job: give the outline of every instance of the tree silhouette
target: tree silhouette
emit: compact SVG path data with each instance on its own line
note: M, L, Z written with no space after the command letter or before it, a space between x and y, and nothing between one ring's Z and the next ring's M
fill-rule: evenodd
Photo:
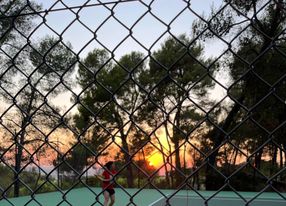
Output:
M65 77L68 78L72 72L76 61L75 57L71 51L71 49L59 41L52 37L46 37L38 43L26 47L24 51L18 53L18 58L10 63L9 69L3 78L3 86L5 93L2 94L6 104L10 105L10 109L6 111L2 124L5 128L9 136L10 142L14 142L14 144L6 146L6 151L15 150L11 153L15 153L14 170L14 196L19 196L20 181L19 176L22 170L30 163L34 163L33 157L39 150L44 149L45 143L51 143L47 138L49 130L61 127L65 124L65 119L60 116L59 108L53 105L48 99L56 96L63 91L63 87L57 87L61 78ZM41 142L40 148L34 148L35 151L31 153L28 146L36 142ZM67 79L66 85L70 85L71 80ZM22 161L27 163L22 168Z
M131 135L135 128L132 118L141 99L139 89L135 82L144 67L143 56L141 53L135 52L122 56L119 61L115 63L111 61L111 58L105 50L96 49L89 53L79 68L78 81L83 91L83 93L80 101L82 106L79 109L79 113L76 119L81 119L81 121L76 121L77 125L81 123L87 126L82 129L86 131L94 125L98 125L100 129L91 131L91 135L94 139L95 148L99 146L98 142L100 138L103 138L105 143L109 143L107 140L117 143L114 139L119 138L121 142L120 147L124 160L127 165L128 175L127 181L129 187L133 187L133 173L131 164L132 160L130 151L130 147L128 138L132 138ZM99 134L100 130L104 131L105 136L100 136ZM97 148L96 152L100 152L100 148Z
M182 170L180 149L183 149L183 145L187 143L191 138L191 132L196 129L196 125L201 121L202 108L208 104L204 97L207 95L207 90L213 86L212 82L209 76L215 69L207 71L208 61L203 58L203 48L199 45L193 42L185 35L181 35L176 38L169 38L162 44L161 48L154 52L150 61L148 73L141 77L142 83L150 94L151 101L143 108L142 114L145 118L146 123L151 127L160 124L165 120L166 132L173 145L175 157L175 166L176 170ZM181 176L177 174L176 186L181 185Z
M257 144L256 149L260 146L262 146L260 150L253 154L255 160L255 166L259 168L263 151L263 144L267 139L274 137L268 134L285 121L285 106L281 101L285 95L280 92L283 86L285 72L283 72L284 45L285 35L283 28L286 22L285 7L285 3L283 0L267 2L260 0L253 0L251 1L233 1L231 6L217 12L213 10L209 27L211 28L212 32L206 32L203 38L212 38L216 35L225 38L230 39L232 43L232 53L227 58L223 60L230 72L233 81L229 91L229 96L233 102L223 120L219 123L220 129L215 128L210 137L213 143L212 149L213 151L209 158L209 167L207 168L206 189L215 189L215 184L213 184L212 167L216 166L216 159L226 137L229 132L237 125L242 122L253 128L252 132L248 134L248 138L251 138ZM194 27L194 31L197 32L206 27L205 23L199 22ZM278 145L273 143L276 150L281 141ZM238 38L234 34L240 34ZM228 3L228 1L223 2Z

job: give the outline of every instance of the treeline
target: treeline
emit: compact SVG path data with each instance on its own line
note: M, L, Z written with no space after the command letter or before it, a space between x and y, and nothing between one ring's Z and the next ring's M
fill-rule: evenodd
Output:
M12 21L6 17L20 10L30 11L31 7L40 8L34 3L25 8L26 1L19 0L12 2L4 2L0 3L8 11L0 14L1 35L1 97L5 103L4 110L1 116L1 133L3 141L0 147L2 161L12 165L9 169L12 176L14 196L20 196L22 175L30 176L24 170L28 164L38 164L37 159L47 157L52 150L57 156L53 162L54 166L67 176L72 185L95 185L97 183L81 182L82 174L95 165L104 156L116 158L120 174L120 184L127 187L191 188L214 190L218 188L256 191L264 188L285 190L286 147L285 132L286 109L285 102L285 52L285 1L270 1L259 15L254 14L264 1L252 1L242 4L238 1L232 2L231 6L221 10L212 9L208 24L201 20L194 22L191 35L182 34L178 36L171 35L165 39L158 49L147 54L133 51L116 60L111 52L106 49L95 48L83 59L74 53L70 44L57 37L48 36L36 42L30 42L26 37L36 28L31 16L21 16ZM228 48L216 57L205 57L203 41L221 40ZM72 106L68 109L59 108L52 99L67 91L72 95ZM161 153L163 163L160 169L149 167L148 157L154 152ZM69 131L73 137L67 151L63 152L58 148L67 142L62 141L63 131ZM218 84L227 94L223 99L209 98ZM226 85L216 79L220 71L227 71L230 84ZM44 184L38 184L36 190L40 189L50 182L46 179ZM78 94L73 91L75 84L82 89ZM164 176L158 177L158 170L164 171ZM72 76L76 71L76 81ZM55 142L55 136L61 140ZM77 112L71 112L75 107Z

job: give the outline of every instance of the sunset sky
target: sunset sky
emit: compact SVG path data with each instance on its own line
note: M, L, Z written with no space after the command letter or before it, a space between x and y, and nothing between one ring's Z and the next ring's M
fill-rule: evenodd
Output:
M107 5L108 9L102 6L94 6L83 8L79 13L79 21L75 21L71 26L70 23L76 20L76 16L73 12L69 10L50 12L45 17L47 26L43 25L36 29L32 35L31 40L38 41L46 35L58 36L62 36L64 42L71 42L73 50L81 58L86 57L87 53L91 51L95 48L102 48L99 43L93 40L95 30L96 32L97 40L104 45L115 54L115 58L118 59L123 55L135 51L140 51L147 55L149 50L154 51L159 48L161 44L169 35L168 33L161 37L159 36L168 29L165 25L149 14L148 14L134 26L134 24L144 13L148 11L148 7L139 2L143 2L148 5L152 0L144 0L140 1L132 1L119 4L113 9L115 17L130 29L128 29L119 24L114 18L109 18L100 29L98 29L102 22L108 18L111 13L110 10L114 4ZM151 12L166 24L170 24L170 32L175 35L185 33L192 36L191 29L193 21L198 18L196 14L208 16L211 7L220 7L222 0L191 0L191 8L194 13L189 10L185 10L176 20L172 21L187 5L183 0L155 0L151 7ZM42 5L44 10L65 8L65 4L68 6L79 6L84 4L87 0L64 0L60 1L54 6L50 8L56 1L54 0L35 0ZM217 56L228 46L223 44L218 39L217 41L205 42L205 57ZM62 107L62 114L73 104L69 101L72 92L67 92L51 101L55 104ZM160 152L156 151L148 155L148 159L153 166L160 166L163 162ZM211 93L211 98L222 98L227 93L218 86ZM126 36L130 35L129 30L132 30L132 35L146 47L145 49L129 37L123 43L121 42ZM159 139L167 149L166 135L162 132ZM217 76L218 80L222 82L226 81L225 76ZM78 94L80 90L79 86L75 86L73 92ZM61 138L63 142L67 142L67 139L71 138L67 135ZM35 19L35 24L42 23L42 18ZM94 4L99 3L98 1L88 1L88 4ZM56 153L54 152L49 156L54 157ZM76 113L76 107L71 111ZM113 2L113 1L104 0L103 2ZM78 8L72 11L77 12ZM85 24L90 30L84 27ZM120 43L120 47L115 47Z

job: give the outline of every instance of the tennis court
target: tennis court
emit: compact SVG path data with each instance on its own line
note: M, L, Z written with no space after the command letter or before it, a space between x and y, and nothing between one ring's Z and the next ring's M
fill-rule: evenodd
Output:
M182 206L206 206L204 205L213 206L242 206L246 205L257 206L283 206L286 204L286 200L281 199L277 198L268 198L262 197L255 199L252 202L251 197L250 197L243 199L239 197L229 197L223 196L213 197L209 199L206 197L203 198L198 196L194 196L178 195L172 196L168 195L167 198L163 197L156 201L150 205L148 206L163 206L167 205ZM233 195L230 192L229 195Z
M69 205L78 206L103 205L103 194L99 195L103 189L99 188L80 188L78 189L74 189L70 191L65 194L58 192L45 193L41 194L37 194L34 196L34 200L29 196L14 198L9 199L8 201L4 199L0 201L0 206L9 206L13 205L18 206L37 206L41 205L46 206L57 206L55 205L65 206ZM141 191L136 195L139 189L127 189L123 190L119 188L116 188L116 206L120 206L127 205L128 203L132 203L128 205L135 205L146 206L151 204L158 199L162 197L162 196L158 191L154 190L145 189ZM166 194L171 191L163 190L161 191ZM96 198L98 194L98 201Z
M178 192L175 190L161 190L162 194L154 189L144 189L140 191L137 189L127 189L123 190L119 188L116 188L116 206L136 205L139 206L163 206L167 205L176 206L206 206L204 205L213 206L240 206L247 205L247 201L249 206L282 206L286 205L286 199L284 199L276 193L264 192L252 201L250 200L254 197L258 195L258 193L252 192L238 192L245 200L241 198L233 192L221 192L214 196L215 192L211 191L199 191L199 195L192 191L182 190ZM97 200L97 195L101 192L100 188L82 188L78 189L74 189L66 193L54 192L34 195L34 199L29 196L14 198L7 200L0 200L0 206L9 206L13 205L18 206L37 206L41 205L46 206L53 206L57 205L64 206L69 205L78 206L103 205L103 196L99 195ZM286 198L286 193L280 194ZM169 203L165 203L167 199ZM204 203L207 199L207 204Z

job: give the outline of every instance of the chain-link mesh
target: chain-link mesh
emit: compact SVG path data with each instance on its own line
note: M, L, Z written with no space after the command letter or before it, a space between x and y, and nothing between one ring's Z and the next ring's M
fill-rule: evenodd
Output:
M35 197L40 193L58 191L62 198L56 205L75 205L67 197L75 188L83 188L92 195L91 205L104 205L100 197L104 192L93 189L101 186L101 181L96 178L96 174L101 174L104 164L111 160L115 162L117 172L113 179L117 186L128 198L124 205L145 205L134 201L147 188L166 198L166 205L173 205L170 200L182 191L192 191L208 205L221 191L231 191L248 206L266 192L270 192L286 203L286 140L285 136L286 104L286 45L285 41L286 5L285 0L248 0L195 1L179 0L166 1L160 0L78 1L56 0L52 1L4 0L0 3L0 93L1 97L0 118L0 189L1 197L0 204L15 205L11 197L30 196L22 205L44 205ZM240 191L257 192L250 198L246 198ZM216 191L208 196L203 195L205 190ZM131 194L129 188L135 188ZM169 196L165 191L169 188Z

